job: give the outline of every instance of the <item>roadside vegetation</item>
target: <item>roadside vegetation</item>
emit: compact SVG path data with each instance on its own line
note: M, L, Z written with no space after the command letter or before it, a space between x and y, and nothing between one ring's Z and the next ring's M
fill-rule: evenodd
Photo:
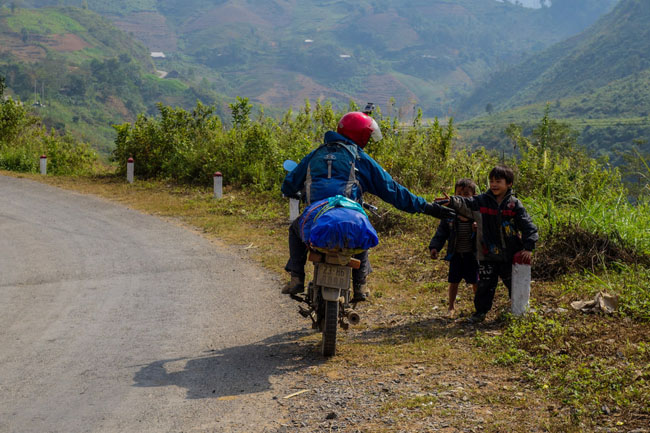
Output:
M506 133L516 145L516 153L508 157L482 149L472 150L460 146L453 123L423 122L420 114L406 130L397 119L375 112L385 138L365 149L400 182L429 199L449 191L458 177L472 177L484 191L489 170L500 162L516 168L515 189L540 229L541 238L534 256L532 312L522 319L510 316L505 288L499 287L495 307L484 324L471 326L462 319L473 311L469 289L460 291L460 319L446 319L446 263L429 259L426 246L438 223L427 216L399 213L371 196L367 198L382 210L371 219L380 236L380 245L370 253L375 271L369 277L374 299L361 308L364 324L341 336L340 355L316 367L311 380L346 385L372 380L386 383L377 394L368 392L374 404L365 410L381 415L382 422L369 418L355 426L363 431L424 431L440 419L462 431L480 425L484 431L630 431L647 427L650 416L650 229L650 169L640 173L644 183L631 192L618 171L577 145L577 136L569 126L550 118L548 110L529 134L515 124ZM324 131L335 128L341 114L320 101L277 119L254 111L246 98L231 104L232 119L221 119L210 106L199 104L191 111L159 105L157 116L139 116L136 121L118 126L112 167L99 168L91 154L58 173L80 175L39 178L46 182L107 197L153 214L176 218L234 246L272 270L282 274L286 252L288 205L280 193L283 159L299 159L321 141ZM46 133L18 102L3 99L0 115L0 145L0 169L36 174L39 154L64 146L65 139ZM616 313L586 315L570 308L571 301L591 299L600 291L619 296ZM224 199L214 200L210 188L215 170L224 173ZM128 157L135 158L136 183L129 185L123 180ZM299 342L315 352L315 337ZM15 164L16 154L33 163Z
M98 160L96 152L86 143L80 142L68 135L62 136L53 130L49 131L41 124L41 120L30 112L22 103L11 98L4 99L4 79L0 76L0 169L22 172L35 172L39 170L40 156L45 155L48 159L48 170L53 174L65 175L80 174L91 174Z

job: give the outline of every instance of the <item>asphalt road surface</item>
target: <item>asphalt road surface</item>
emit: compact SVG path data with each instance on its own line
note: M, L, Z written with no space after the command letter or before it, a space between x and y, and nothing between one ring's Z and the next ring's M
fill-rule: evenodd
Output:
M285 378L309 364L291 340L306 330L293 305L279 294L280 281L242 258L232 249L221 247L182 227L100 199L66 191L23 179L0 176L0 432L272 432L283 415L276 399L293 391Z

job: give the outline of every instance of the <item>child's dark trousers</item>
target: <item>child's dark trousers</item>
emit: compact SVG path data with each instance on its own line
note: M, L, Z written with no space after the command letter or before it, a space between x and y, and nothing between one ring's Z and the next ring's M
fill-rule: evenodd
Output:
M499 276L507 288L510 297L511 292L512 272L512 266L510 262L481 261L479 265L479 278L477 290L474 299L476 314L486 314L492 307Z

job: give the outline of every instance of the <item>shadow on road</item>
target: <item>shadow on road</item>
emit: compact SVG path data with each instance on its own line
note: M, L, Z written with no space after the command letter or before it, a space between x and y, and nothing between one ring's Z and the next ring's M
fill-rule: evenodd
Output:
M271 388L270 377L296 371L324 362L309 345L301 344L298 339L308 334L308 331L296 331L277 335L252 344L232 347L221 350L209 351L199 356L160 360L141 367L134 377L135 387L162 387L175 386L187 389L187 399L217 398L262 392Z

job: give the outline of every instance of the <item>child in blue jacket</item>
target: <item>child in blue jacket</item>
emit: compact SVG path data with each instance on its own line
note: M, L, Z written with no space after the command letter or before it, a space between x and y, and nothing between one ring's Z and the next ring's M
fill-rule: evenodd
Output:
M476 243L475 238L476 224L474 220L461 216L441 220L438 228L429 245L430 254L432 259L437 259L440 251L448 241L447 253L444 259L449 261L448 286L448 314L451 319L456 316L455 303L460 282L464 279L466 283L471 285L475 294L477 290L478 274L478 262L476 256ZM476 196L476 184L470 179L461 179L456 182L454 190L455 196L470 197Z

